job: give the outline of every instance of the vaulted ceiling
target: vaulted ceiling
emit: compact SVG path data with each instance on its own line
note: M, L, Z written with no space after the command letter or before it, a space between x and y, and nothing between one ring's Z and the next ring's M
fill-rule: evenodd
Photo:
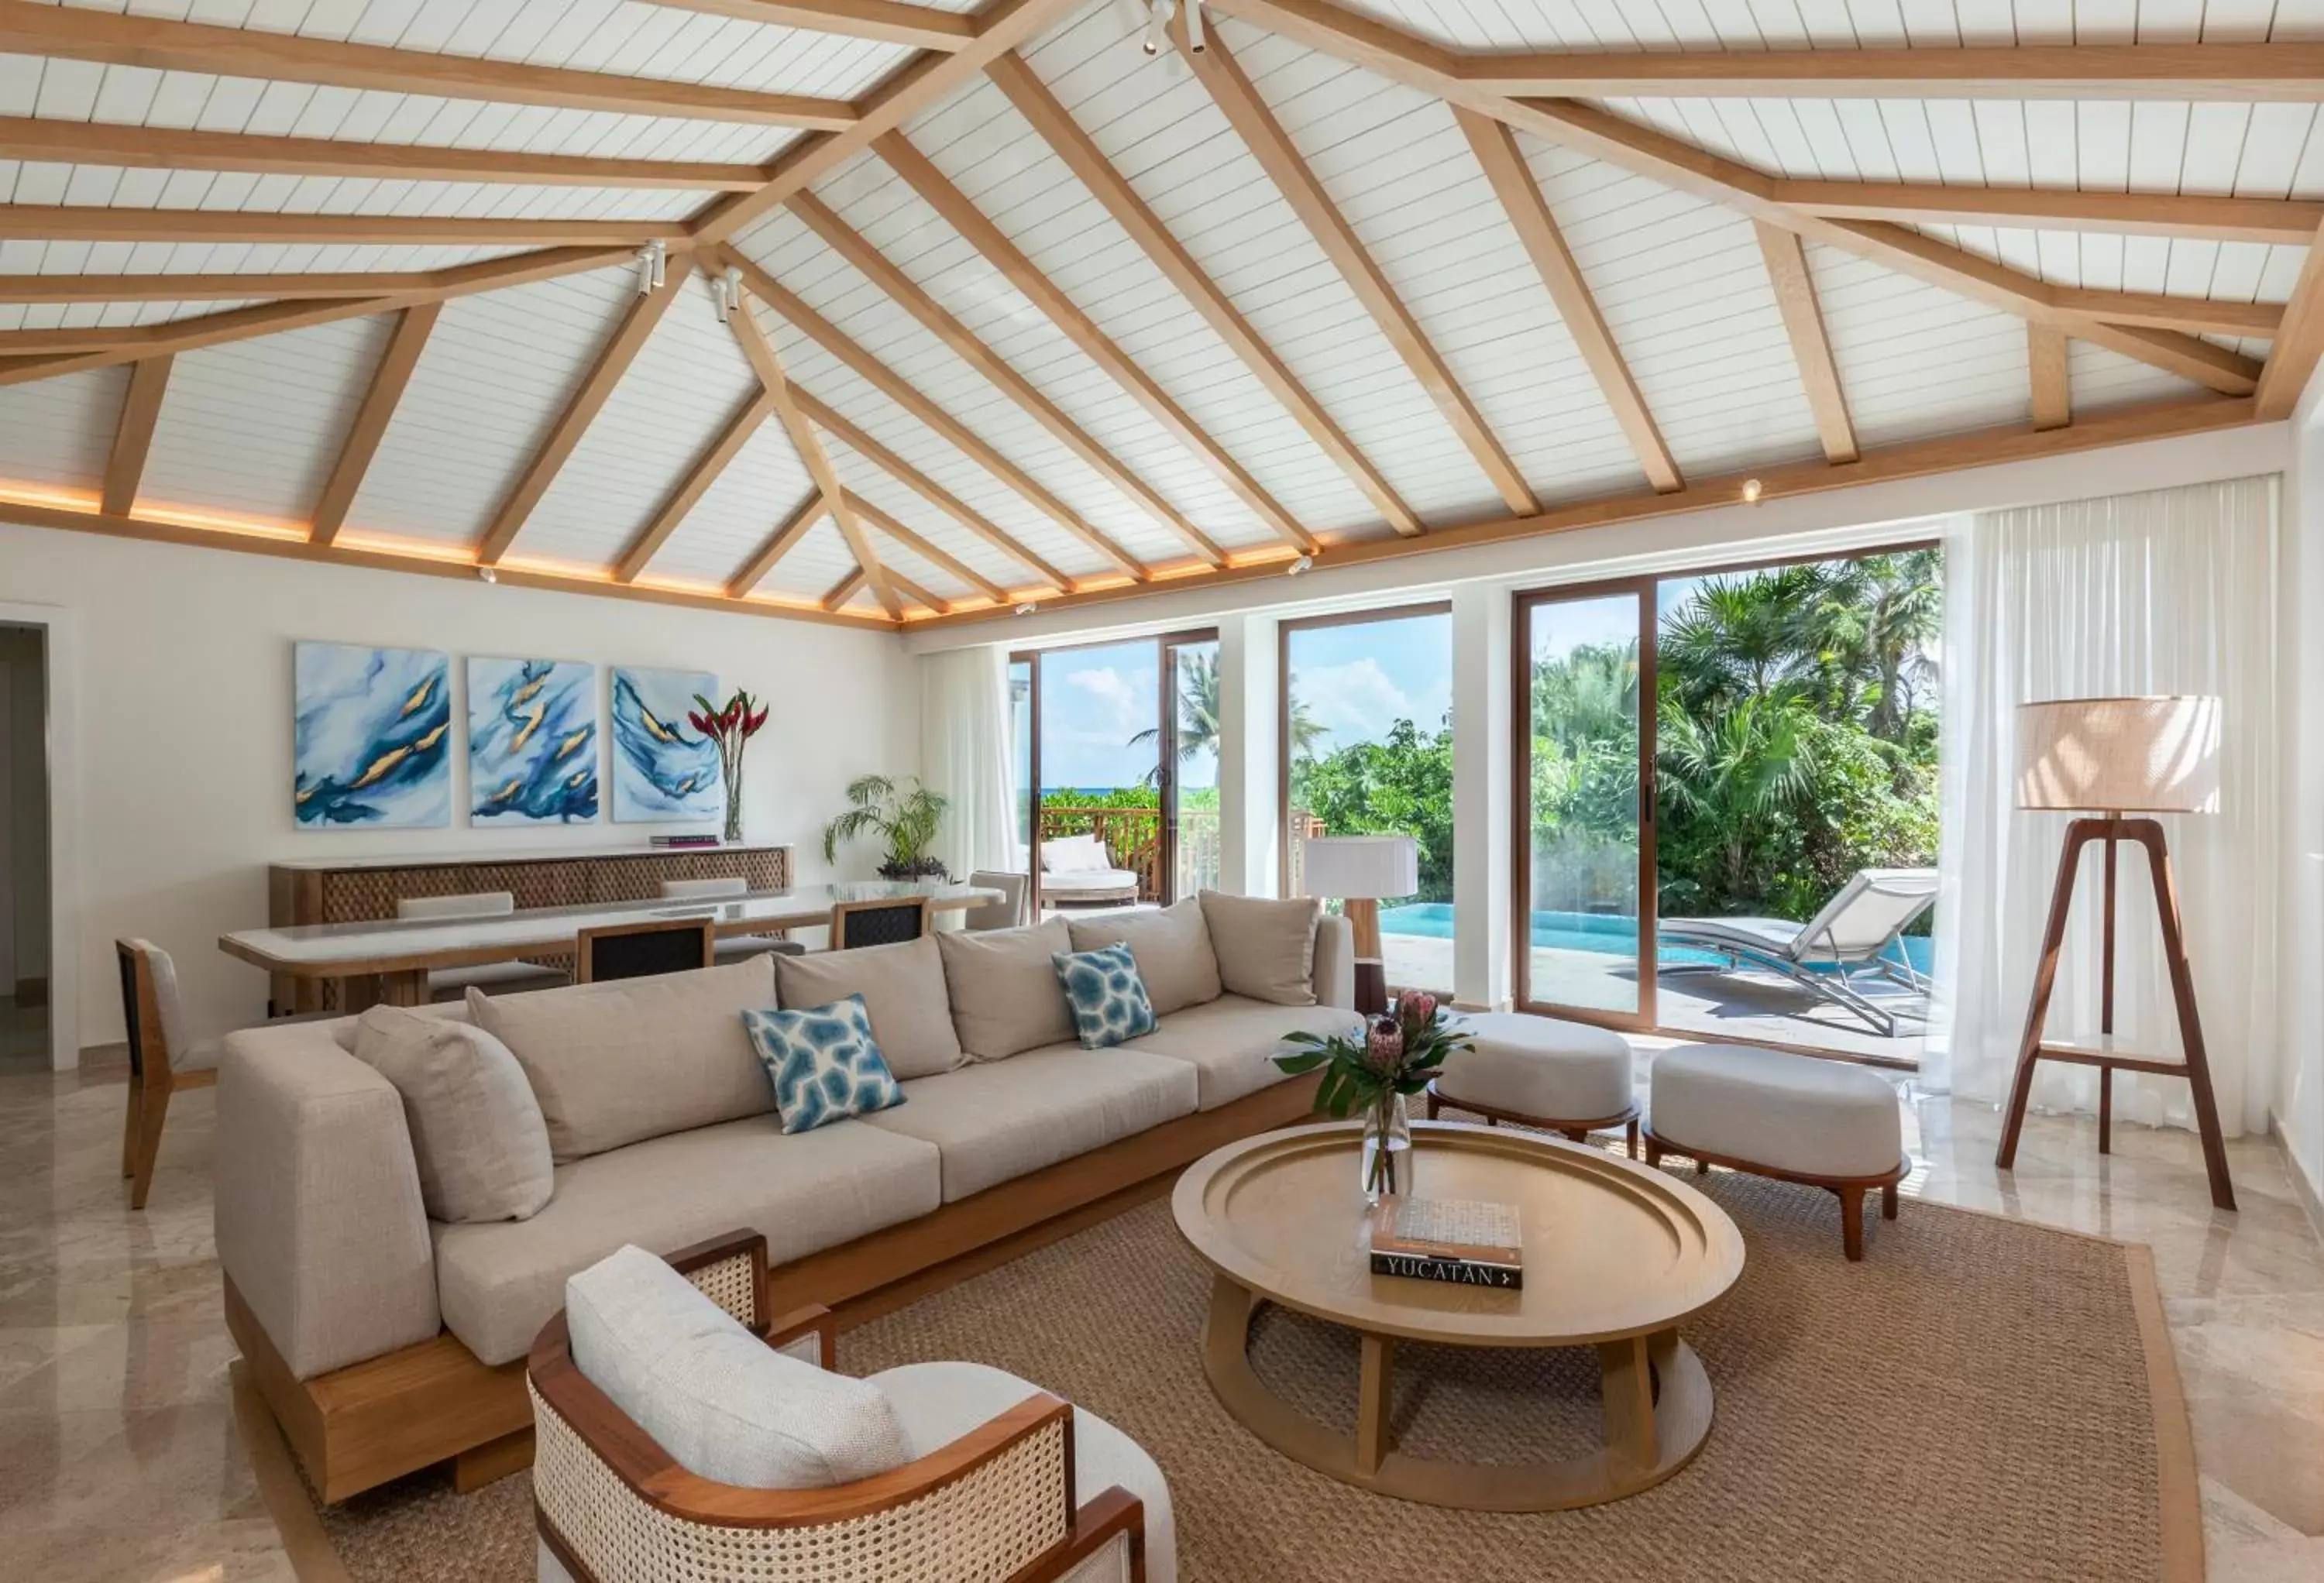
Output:
M2285 416L2324 346L2324 0L1213 0L1155 50L1140 0L130 0L0 4L0 517L888 625L1274 572L1295 557L1366 558L1732 501L1746 478L1775 494Z

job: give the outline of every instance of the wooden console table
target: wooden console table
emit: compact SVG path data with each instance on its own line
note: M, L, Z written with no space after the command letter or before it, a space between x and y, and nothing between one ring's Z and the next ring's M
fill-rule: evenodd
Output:
M792 849L787 845L742 844L684 850L643 846L309 859L274 863L269 869L269 925L274 928L393 919L400 899L508 890L519 909L598 905L656 899L664 880L740 878L754 891L786 890L795 884ZM270 973L270 1015L339 1008L337 982ZM568 967L569 953L542 957L543 965Z

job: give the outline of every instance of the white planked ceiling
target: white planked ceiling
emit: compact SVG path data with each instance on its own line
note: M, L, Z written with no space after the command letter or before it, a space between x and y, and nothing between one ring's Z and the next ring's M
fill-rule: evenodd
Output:
M1530 488L1547 504L1643 487L1638 458L1443 101L1227 16L1211 23ZM1484 470L1185 62L1140 49L1135 6L1093 0L1020 51L1036 75L1323 410L1428 526L1508 514ZM2314 104L1695 97L1608 100L1605 109L1771 174L1804 179L2324 199L2324 115ZM1519 148L1681 472L1700 478L1821 456L1794 355L1750 223L1731 210L1522 132ZM1379 511L991 81L975 77L904 124L909 142L1292 518L1332 539L1386 535ZM1341 0L1348 7L1460 50L1667 51L2324 38L2321 0ZM347 518L355 539L473 546L635 298L623 266L447 301ZM916 52L899 46L620 0L101 0L90 8L422 51L835 99L864 99ZM563 155L767 164L813 135L781 127L510 105L0 54L0 116ZM311 511L393 325L385 314L217 345L177 359L140 491L141 507L298 523ZM874 153L856 153L817 179L814 193L1120 463L1232 555L1288 553L1263 519ZM702 281L688 281L527 520L512 560L590 570L613 566L757 385ZM2024 321L1847 253L1811 244L1810 272L1859 443L1870 448L2027 420L2030 401ZM1157 566L1184 561L1185 543L793 215L777 208L733 244L906 384L1126 553ZM258 175L0 160L0 204L512 219L687 220L715 195L675 189ZM1932 223L1929 236L2055 285L2255 304L2289 300L2308 253L2292 245ZM996 529L1074 580L1117 578L1110 560L777 311L757 310L792 380ZM520 248L32 241L0 236L0 275L435 272ZM759 430L650 560L648 582L719 590L815 487L779 423ZM0 388L0 492L95 489L127 379L110 368ZM1031 572L834 434L825 445L843 486L1001 587L1031 587ZM235 309L244 299L0 304L0 331L149 326ZM2069 362L2077 413L2203 393L2175 376L2076 340ZM763 598L818 601L854 564L828 519L803 536L756 590ZM959 575L874 527L879 557L942 602L982 597ZM2256 360L2265 340L2214 338Z

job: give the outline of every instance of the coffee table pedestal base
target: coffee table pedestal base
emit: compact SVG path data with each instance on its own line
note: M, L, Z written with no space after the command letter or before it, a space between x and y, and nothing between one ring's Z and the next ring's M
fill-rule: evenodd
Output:
M1362 1331L1357 1429L1352 1438L1335 1432L1293 1409L1263 1385L1248 1360L1249 1325L1259 1300L1231 1278L1217 1276L1204 1341L1204 1369L1217 1397L1233 1417L1280 1453L1343 1483L1418 1503L1471 1510L1521 1512L1570 1509L1623 1498L1659 1484L1692 1459L1710 1432L1714 1394L1700 1359L1673 1329L1600 1345L1607 1446L1587 1456L1559 1462L1480 1464L1414 1457L1394 1450L1388 1421L1396 1339Z

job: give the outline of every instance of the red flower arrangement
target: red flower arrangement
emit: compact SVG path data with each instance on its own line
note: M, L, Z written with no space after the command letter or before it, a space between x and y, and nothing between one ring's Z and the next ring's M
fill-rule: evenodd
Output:
M742 839L742 752L749 741L767 723L770 708L739 688L723 707L713 704L704 695L694 695L698 709L687 713L687 723L717 746L725 791L724 841L738 843Z

